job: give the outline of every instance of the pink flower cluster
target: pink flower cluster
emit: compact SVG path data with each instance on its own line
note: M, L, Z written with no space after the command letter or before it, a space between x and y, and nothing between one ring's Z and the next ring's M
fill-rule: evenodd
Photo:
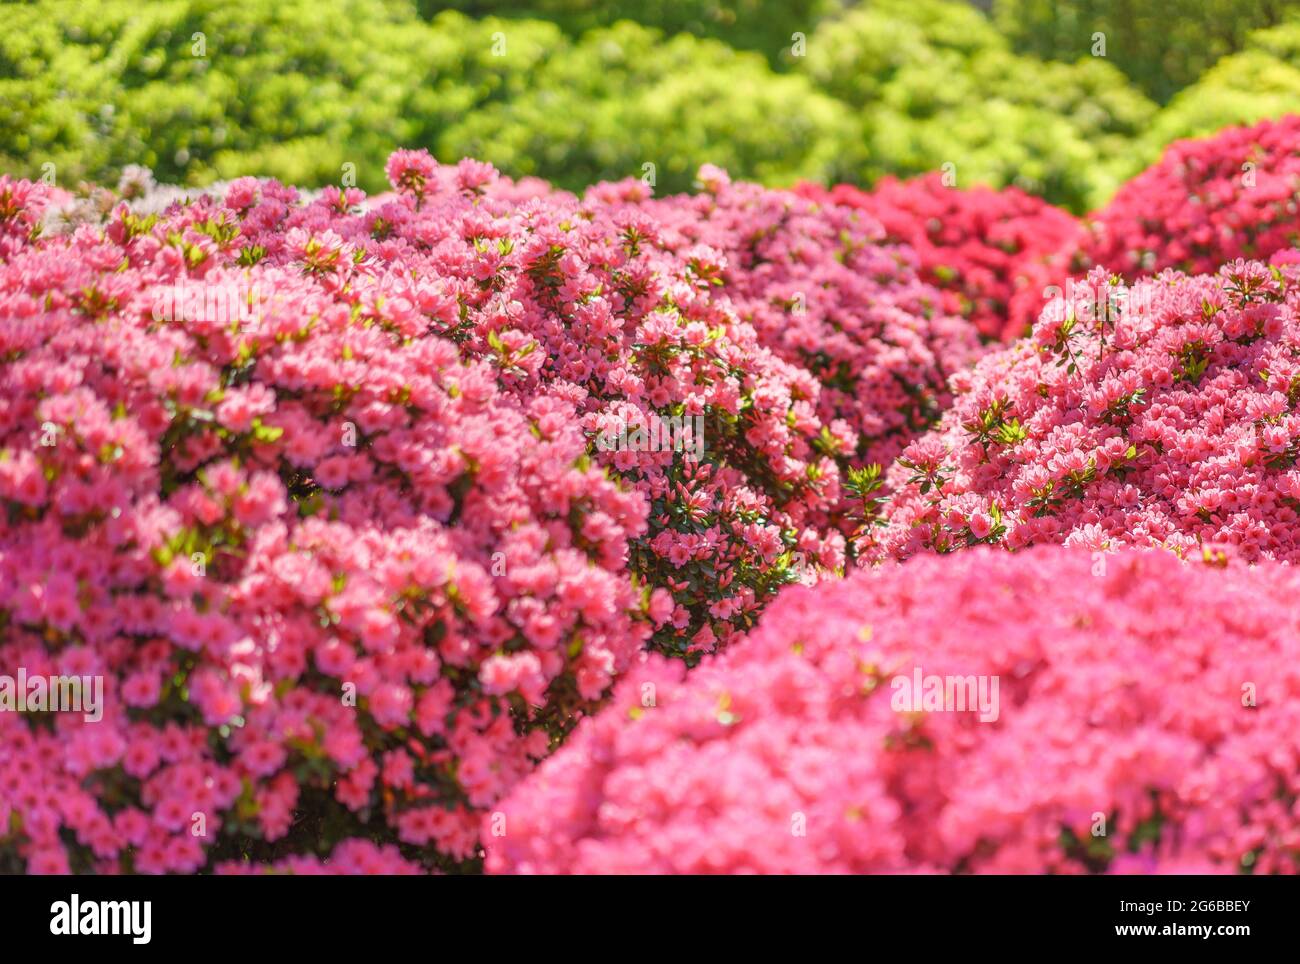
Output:
M469 203L457 193L421 209L422 240L434 253L459 245L466 260L439 271L464 273L467 350L492 362L505 386L525 399L544 386L556 386L576 401L597 460L641 497L649 508L648 533L633 545L631 567L651 588L657 648L691 658L722 645L749 626L770 594L795 577L790 563L796 550L829 569L845 566L845 538L837 524L843 510L840 476L857 439L845 425L826 426L818 417L819 384L813 375L768 351L716 283L725 257L702 243L680 253L669 249L662 237L661 214L615 200L575 202L563 197L514 206ZM478 235L492 247L475 278ZM845 450L819 444L835 429ZM675 419L682 432L663 431Z
M42 223L51 208L66 200L63 192L42 182L31 182L0 174L0 261L6 260L29 244L41 233Z
M918 276L915 254L895 238L886 240L877 221L848 207L818 203L790 192L767 190L750 183L732 183L724 171L707 165L700 171L701 192L649 201L646 186L634 180L593 188L589 198L642 200L640 209L654 215L662 244L692 260L700 249L716 252L711 279L729 299L739 317L753 327L761 344L788 362L812 373L821 385L817 414L832 429L822 446L859 462L887 463L915 433L929 426L950 400L945 380L976 358L980 347L968 324L943 310L941 293Z
M924 279L943 292L943 311L966 318L985 339L1010 341L1026 333L1046 304L1045 289L1058 284L1078 267L1087 234L1071 214L1014 188L995 190L985 187L959 189L945 185L939 173L904 181L886 177L867 191L844 183L829 191L815 184L799 185L799 193L822 202L848 206L863 211L882 225L888 240L912 248Z
M351 839L342 841L326 859L303 855L293 855L268 864L250 864L233 861L217 865L217 873L229 875L279 874L304 875L390 875L414 876L424 873L422 866L403 858L397 847L390 845L378 846L367 840Z
M1169 271L1126 288L1097 268L1084 284L1050 305L1028 338L982 360L972 371L953 379L958 398L937 429L910 445L889 472L895 492L872 549L897 558L927 548L943 552L980 543L1015 549L1034 543L1061 543L1103 550L1120 545L1162 545L1184 555L1224 550L1247 559L1300 560L1300 412L1300 268L1272 269L1257 262L1236 261L1213 275L1190 277Z
M639 180L597 185L580 198L472 160L441 166L425 151L396 151L384 196L328 187L312 195L249 177L193 193L159 186L138 168L114 192L0 180L0 675L103 677L102 720L74 712L0 712L0 872L402 873L476 868L530 871L952 871L1295 870L1294 618L1286 609L1300 552L1300 262L1296 252L1300 118L1179 146L1099 215L1091 252L1078 221L1016 191L949 190L938 178L790 192L737 183L706 165L699 193L658 198ZM887 690L902 671L1001 681L998 719L893 707ZM817 589L790 586L866 561L890 564ZM1242 558L1259 569L1189 567L1154 545L1186 558ZM1064 283L1090 257L1104 267ZM532 774L577 726L571 745Z
M982 550L853 574L847 581L787 589L747 640L685 675L681 666L658 661L630 672L603 714L583 722L567 744L499 805L494 834L485 833L488 871L524 873L1080 873L1300 872L1300 833L1294 817L1300 773L1300 614L1291 603L1300 586L1293 569L1272 563L1227 571L1184 564L1167 553L1125 551L1099 569L1086 553L1044 546L1015 555ZM972 691L995 696L971 712ZM923 694L908 687L920 675Z
M1132 278L1171 267L1189 273L1211 273L1221 265L1241 258L1268 261L1274 254L1300 245L1300 114L1263 122L1254 126L1229 128L1210 138L1177 142L1168 148L1159 162L1126 184L1102 210L1094 215L1088 253L1091 263Z
M935 311L938 296L906 267L905 254L875 244L876 229L845 209L828 216L793 194L731 183L720 169L703 168L701 194L654 200L648 186L637 180L595 186L582 201L509 183L474 161L442 169L420 152L400 152L390 163L390 177L418 202L406 216L376 207L361 223L391 243L405 242L403 263L454 288L460 315L443 323L471 355L492 361L502 386L526 399L541 386L553 386L575 400L599 462L643 496L649 506L648 535L633 546L632 568L655 592L656 647L694 659L748 629L770 594L811 568L843 569L847 538L861 522L862 505L849 476L864 463L888 460L935 419L946 397L945 378L971 357L977 345L964 325ZM652 442L663 418L690 421L686 445L621 444L629 436Z
M104 230L84 225L67 236L31 242L23 186L5 185L5 238L28 238L9 251L0 280L0 498L7 520L0 532L0 672L103 676L106 706L98 723L74 713L0 715L0 863L38 871L192 872L225 861L271 863L303 850L319 852L342 837L373 837L429 867L476 858L478 813L507 791L638 655L652 628L649 603L628 578L630 543L645 533L647 504L590 463L574 391L537 389L524 398L500 388L501 369L458 349L463 307L487 289L465 280L494 256L471 257L476 238L413 258L417 243L379 229L384 220L430 229L405 199L367 217L343 214L360 196L332 192L301 208L292 189L247 179L231 183L223 202L207 198L145 218L120 207ZM391 849L342 859L336 865L391 866Z

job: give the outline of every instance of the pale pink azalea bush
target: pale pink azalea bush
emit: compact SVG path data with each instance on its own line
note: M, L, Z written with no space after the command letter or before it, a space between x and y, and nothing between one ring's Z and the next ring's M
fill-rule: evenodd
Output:
M22 249L41 233L42 223L52 208L66 201L65 193L42 182L33 182L21 179L16 179L5 174L0 176L0 260L7 259Z
M652 200L648 186L634 180L592 188L583 204L533 178L514 183L483 164L438 165L423 151L398 151L387 168L397 191L374 198L327 188L318 204L330 237L375 236L389 243L377 264L395 259L437 275L437 285L365 276L369 296L403 304L418 296L445 327L452 296L464 315L452 327L464 350L499 365L502 385L525 398L540 384L564 383L563 392L580 388L578 404L592 438L648 427L659 415L704 418L702 462L667 452L592 452L651 502L650 531L635 547L634 569L661 592L657 609L669 607L655 638L658 647L694 658L748 628L766 598L793 579L845 567L847 539L876 516L875 479L863 467L886 462L935 419L947 400L946 377L971 359L978 346L964 324L935 310L937 292L917 279L906 250L878 244L879 226L847 209L823 209L792 194L729 181L724 171L705 167L702 193ZM153 211L172 194L137 176L129 195L134 213ZM251 246L277 252L286 240L259 225L260 235L244 226ZM314 257L336 259L328 244ZM237 199L249 187L246 178L235 186Z
M831 567L844 565L845 538L834 525L841 501L840 465L813 446L822 431L815 407L819 388L812 376L762 349L751 326L743 323L710 282L719 255L703 246L681 257L656 244L657 224L651 215L610 205L581 206L566 194L538 197L520 204L498 198L496 172L486 166L462 161L458 189L429 192L440 173L426 153L395 154L389 173L419 204L382 206L368 217L407 249L404 263L436 276L447 295L423 308L474 356L490 361L503 388L525 400L549 385L575 402L595 458L630 487L649 509L649 531L632 548L631 567L651 592L660 649L690 657L723 644L750 624L765 598L791 579L790 551L796 544ZM658 418L702 419L702 447L643 449L615 446L623 436L649 430ZM390 298L440 297L399 277Z
M1214 275L1190 277L1168 271L1124 290L1101 270L1046 309L1029 337L983 360L953 381L958 398L934 431L911 444L890 471L894 492L884 529L876 529L864 554L901 558L927 548L944 552L976 544L996 544L1012 550L1043 541L1106 550L1122 545L1161 545L1183 555L1226 552L1245 559L1300 560L1300 414L1300 269L1237 260Z
M1016 555L981 549L945 558L928 556L835 582L786 590L747 639L690 672L661 660L627 674L605 712L582 723L567 744L498 806L497 836L485 835L488 871L522 873L1152 873L1297 872L1300 837L1293 814L1300 788L1300 613L1291 603L1300 587L1295 570L1274 563L1224 570L1184 563L1165 552L1127 550L1097 563L1087 552L1042 546ZM911 677L918 666L925 675L998 678L998 719L983 723L973 712L895 709L895 675Z

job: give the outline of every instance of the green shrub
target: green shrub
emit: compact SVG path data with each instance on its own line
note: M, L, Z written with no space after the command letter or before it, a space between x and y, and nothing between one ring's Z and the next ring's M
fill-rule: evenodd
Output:
M1292 113L1300 113L1300 20L1251 34L1244 50L1221 60L1195 83L1178 94L1160 113L1148 134L1141 142L1134 173L1158 158L1165 145L1175 140L1209 135L1227 126L1246 125Z
M436 138L439 156L470 155L490 159L509 174L536 174L575 191L597 180L643 175L652 163L658 192L688 189L700 164L708 161L767 183L786 184L802 178L828 179L849 172L838 165L858 137L858 128L842 104L816 90L804 77L773 75L757 54L737 52L720 43L681 34L664 40L658 32L625 21L612 28L592 31L537 66L528 88L485 104L448 125Z
M612 3L599 0L497 0L418 0L417 6L426 18L432 19L441 11L453 9L475 18L492 16L536 19L552 22L573 36L592 29L611 26L623 19L658 29L670 36L682 32L717 39L736 49L760 51L776 66L786 62L794 33L810 34L821 17L843 5L841 0L621 0Z
M578 189L596 179L640 175L646 162L656 164L659 189L684 189L701 162L714 161L741 175L777 182L832 177L858 128L845 109L802 77L775 75L758 54L736 52L718 42L681 35L665 40L660 33L628 22L574 40L554 24L529 20L473 19L447 11L425 24L411 5L390 0L355 0L326 6L312 0L168 0L147 4L111 0L91 6L52 1L16 7L0 44L0 160L9 172L38 177L46 161L55 164L59 182L112 181L126 164L149 165L160 180L193 184L254 172L309 187L338 182L350 162L362 188L383 189L383 161L396 146L428 146L446 161L472 153L512 175L535 174Z
M1279 23L1287 5L1283 0L1166 0L1145 3L1123 0L993 0L994 21L1019 51L1072 62L1092 53L1095 33L1105 34L1106 58L1156 101L1165 102L1180 89L1198 79L1217 59L1242 49L1250 30Z
M252 172L308 187L340 182L349 164L362 188L383 189L383 161L396 146L426 146L447 162L469 154L491 162L511 176L536 175L577 191L596 180L644 175L652 164L659 193L687 189L700 163L715 162L741 177L782 185L801 179L869 184L884 174L908 176L951 166L958 185L1014 185L1079 213L1103 203L1118 184L1156 158L1167 141L1283 113L1300 107L1300 21L1257 31L1238 41L1239 24L1278 19L1264 0L1244 0L1242 20L1228 32L1209 27L1196 52L1168 45L1188 29L1171 17L1157 29L1121 5L1090 0L1073 13L1030 2L997 4L997 23L961 0L877 0L858 6L835 0L656 0L608 5L589 0L454 0L449 4L403 0L103 0L94 4L40 0L6 6L6 28L0 35L0 168L34 178L53 170L59 183L112 182L126 164L149 165L160 180L195 185ZM1199 56L1241 45L1161 110L1125 77L1135 58ZM1085 41L1063 43L1104 13L1108 57L1088 57ZM1031 23L1047 24L1041 59L1012 49ZM789 48L794 32L807 34L801 57ZM1129 37L1133 23L1150 36Z
M1122 180L1133 138L1144 132L1157 108L1112 65L1090 57L1069 65L1016 55L978 10L950 0L884 0L823 22L809 42L804 72L823 88L857 109L864 130L864 146L852 160L857 166L855 180L868 183L885 174L913 175L953 165L958 184L1014 185L1078 212L1103 202Z
M400 7L378 0L350 0L333 15L312 0L229 3L218 0L169 0L147 4L111 0L90 5L48 2L13 8L9 28L0 42L1 73L8 79L16 53L24 64L60 64L54 71L13 71L17 78L1 80L6 108L0 119L3 143L19 145L9 166L24 174L47 158L60 165L60 178L110 179L127 163L151 166L162 180L201 184L216 177L255 172L306 185L339 181L342 163L373 159L372 170L358 172L367 186L380 187L385 153L409 137L410 125L403 112L403 83L425 39L408 33L413 13L403 19Z

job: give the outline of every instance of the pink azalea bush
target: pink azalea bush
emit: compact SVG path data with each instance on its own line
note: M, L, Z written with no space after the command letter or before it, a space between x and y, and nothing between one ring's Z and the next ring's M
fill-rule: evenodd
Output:
M857 439L846 425L819 420L819 384L813 375L767 350L715 282L725 257L704 243L678 253L661 241L660 212L616 203L573 202L566 195L510 208L474 203L458 193L439 198L418 213L425 244L472 248L473 232L481 231L493 246L490 278L475 277L469 260L463 270L465 303L476 323L466 334L467 350L494 363L504 386L526 399L543 386L560 386L576 400L593 447L593 457L643 498L649 509L648 533L632 547L631 568L653 592L657 648L690 658L724 644L750 626L767 597L796 576L792 562L797 551L827 568L844 567L846 542L839 519L846 514L840 478ZM657 427L666 419L679 419L685 432L666 441ZM496 176L489 168L481 173L486 184Z
M1163 545L1181 554L1228 551L1245 559L1300 560L1300 418L1295 409L1300 390L1300 270L1237 260L1212 275L1189 277L1170 271L1126 289L1099 269L1046 310L1029 337L981 361L972 371L953 380L958 397L935 430L910 445L890 471L895 493L871 551L899 558L924 549L946 551L982 543L1016 549L1042 541L1104 550L1123 545Z
M357 232L338 214L357 198L333 192L300 209L291 189L249 179L232 183L223 201L204 199L155 219L119 210L104 232L91 227L13 250L0 273L0 495L8 520L0 535L0 649L7 672L104 676L104 719L0 713L0 862L32 871L196 871L217 862L273 861L350 837L373 837L390 847L354 865L389 866L395 844L429 867L475 858L478 812L515 783L636 656L652 629L647 601L628 578L629 542L645 533L646 503L592 465L572 393L537 390L524 400L501 388L493 363L463 355L452 337L460 316L455 279L415 287L401 257L411 243ZM7 238L34 215L20 206L22 188L5 185ZM385 207L392 221L413 214L414 202Z
M141 174L121 190L126 201L48 220L58 196L28 182L0 181L0 495L9 523L0 533L0 612L4 666L105 678L105 718L0 716L0 866L35 871L161 872L464 867L478 856L478 820L597 703L647 644L691 659L740 635L776 590L799 577L800 555L827 569L843 568L857 519L854 493L875 490L860 462L898 450L935 415L950 336L930 332L920 307L932 293L898 265L859 287L837 259L867 243L818 230L801 200L744 186L712 227L691 199L576 198L531 182L511 183L476 161L440 167L424 152L397 151L387 166L394 193L380 198L328 187L309 200L274 182L243 178L193 196L171 197ZM872 331L887 337L872 370L828 403L829 380L771 345L776 317L754 318L783 283L839 289L815 298L819 326L887 295L893 278L900 302L835 350L866 364ZM746 288L730 259L791 219L785 271ZM613 445L663 417L686 420L685 446ZM923 386L924 404L896 386L905 376Z
M820 385L817 413L832 430L819 444L858 463L888 463L911 437L932 423L949 401L946 379L976 358L980 346L967 325L943 311L941 294L919 277L914 253L894 240L886 240L878 222L849 208L816 203L793 193L732 182L725 172L707 165L700 172L700 192L649 201L649 189L637 179L593 188L587 197L609 202L625 201L654 216L661 245L690 258L700 248L719 253L712 280L728 298L742 320L752 325L761 344L783 359L815 375Z
M888 460L935 419L946 397L945 378L972 357L976 342L959 322L935 312L936 292L916 279L899 253L874 245L875 228L845 211L828 220L812 205L788 193L731 183L722 170L703 168L701 193L655 200L640 180L598 185L579 203L565 194L506 197L492 168L463 161L455 191L427 191L441 172L425 154L407 152L391 161L394 184L410 177L422 193L413 218L384 228L417 241L414 257L438 256L437 272L461 282L465 350L493 361L506 388L525 397L544 384L574 392L598 461L647 499L649 532L633 546L632 570L655 591L656 648L690 658L723 645L748 628L770 595L811 568L841 570L847 562L846 537L871 520L876 482L866 466ZM650 434L661 418L690 419L694 436L683 451L601 444L627 435ZM449 266L444 251L462 251Z
M1300 114L1228 129L1208 139L1179 141L1168 147L1159 162L1127 183L1103 209L1092 216L1093 234L1086 248L1091 263L1132 278L1171 267L1189 273L1206 273L1237 259L1269 260L1275 253L1300 245Z
M0 260L6 260L40 235L43 221L51 209L66 201L65 192L43 183L11 178L7 175L0 175Z
M635 670L622 680L607 711L583 722L568 743L505 800L485 837L488 871L522 873L873 873L1297 872L1300 837L1293 814L1300 788L1300 681L1300 614L1292 603L1300 584L1292 568L1271 564L1225 571L1183 563L1167 553L1127 551L1095 563L1087 553L1043 546L1017 555L982 550L858 573L846 580L786 590L748 639L691 672L661 660ZM898 679L913 680L919 670L924 678L969 677L984 687L996 712L971 712L964 701L913 703Z
M0 181L0 675L102 677L104 714L0 712L0 872L408 873L476 869L484 850L491 870L1066 871L1293 869L1294 721L1277 711L1293 693L1270 690L1258 707L1222 703L1248 681L1285 686L1295 628L1281 603L1296 588L1282 562L1300 561L1300 253L1296 253L1297 118L1178 147L1102 213L1090 252L1074 219L1018 192L953 191L934 178L857 189L770 191L704 166L698 193L659 198L637 179L598 185L578 197L471 160L440 166L425 151L398 151L388 160L389 194L327 188L310 194L254 177L182 191L131 168L116 191ZM883 684L922 659L927 671L1000 678L1007 703L999 722L890 709ZM1261 564L1212 572L1124 546ZM813 591L793 586L865 562L892 564ZM1037 318L1028 336L986 355L978 339L1012 339ZM1248 592L1259 619L1226 616ZM1114 830L1100 842L1087 829L1098 812ZM1063 283L1088 256L1105 267Z
M798 192L823 203L844 205L864 212L880 223L889 241L910 247L919 263L921 277L943 292L943 311L967 319L986 340L1010 341L1026 333L1046 304L1045 289L1058 285L1079 266L1086 237L1083 227L1071 214L1016 188L994 190L983 186L964 190L944 185L942 175L936 173L904 181L887 176L867 191L845 183L828 190L813 184L800 185Z

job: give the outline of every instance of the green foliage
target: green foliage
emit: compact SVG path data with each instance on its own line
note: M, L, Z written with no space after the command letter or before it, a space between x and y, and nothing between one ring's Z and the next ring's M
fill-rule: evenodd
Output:
M1093 54L1095 33L1105 34L1105 58L1161 104L1196 79L1220 58L1242 49L1250 30L1279 23L1290 5L1288 0L1166 0L1144 3L1129 0L994 0L993 12L998 28L1011 38L1017 50L1046 58L1070 61Z
M645 175L652 164L658 193L687 189L700 163L717 163L735 175L785 185L801 178L869 184L885 174L909 176L950 166L957 185L1015 185L1080 213L1105 201L1119 183L1154 159L1168 141L1300 108L1300 21L1246 35L1244 26L1281 17L1266 0L1244 0L1230 29L1215 22L1189 46L1182 19L1162 11L1158 30L1119 0L1060 5L1044 0L998 0L996 23L962 0L654 0L609 4L588 0L451 0L152 0L41 0L6 6L6 28L0 35L0 170L38 178L50 163L60 185L113 181L126 164L148 165L160 181L195 185L252 172L309 187L339 182L350 163L361 188L384 188L383 161L395 147L427 146L444 162L470 155L492 162L510 176L537 175L576 191L596 180ZM1124 76L1164 58L1195 66L1238 47L1161 110ZM1089 56L1094 19L1107 27L1107 57ZM795 33L805 35L798 57L790 44Z
M699 164L712 161L752 177L785 183L801 177L829 177L855 127L842 107L800 77L775 75L758 54L737 53L721 43L680 36L669 39L630 22L574 40L550 23L528 20L474 20L446 11L426 25L409 5L386 0L323 4L314 0L254 0L234 6L221 0L169 0L149 4L109 0L92 6L50 1L17 7L0 42L0 163L11 172L39 177L43 163L54 162L60 183L112 180L126 164L145 164L163 181L198 184L252 172L308 186L339 182L345 162L355 163L359 187L383 188L383 161L396 146L429 146L444 161L473 153L513 175L536 174L576 190L597 179L641 175L644 163L655 163L659 190L685 189Z
M855 158L855 179L868 183L887 173L909 176L950 166L959 187L982 182L997 187L1013 184L1078 212L1105 200L1122 179L1131 140L1146 130L1157 108L1109 64L1089 57L1070 65L1015 55L979 11L949 0L882 0L823 23L809 41L804 71L821 86L858 110L865 143Z
M861 106L881 99L887 88L911 86L911 81L899 83L900 72L910 72L910 77L931 77L926 86L940 86L954 79L948 73L981 50L1000 49L1004 43L981 13L955 0L883 0L824 21L809 40L807 57L798 65L823 89L850 104Z
M688 189L701 162L711 162L766 182L787 184L800 178L824 179L838 174L837 159L849 150L858 131L841 104L814 89L805 77L773 75L757 54L737 52L720 43L683 34L664 40L658 32L624 21L613 28L591 31L570 45L560 45L537 66L526 89L484 105L447 126L436 139L439 157L467 155L488 158L510 174L536 174L576 190L597 180L644 175L646 163L654 164L656 190L661 193Z
M760 51L775 66L787 60L794 33L810 34L819 19L843 4L838 0L622 0L613 3L600 0L497 0L418 0L417 7L426 18L433 19L439 12L451 9L479 19L488 16L535 19L552 22L574 37L589 30L612 26L623 19L658 29L670 36L681 32L716 39L735 49Z
M0 40L0 144L17 146L12 157L1 158L9 169L29 175L46 160L56 163L61 184L83 177L108 180L127 163L146 164L164 181L199 183L253 171L310 184L338 181L343 162L381 159L411 134L403 109L403 78L419 54L422 37L409 34L399 7L377 0L352 0L334 10L309 0L231 4L218 0L167 0L149 3L110 1L91 4L48 2L9 8L7 28ZM382 184L382 169L358 173L371 186Z
M1140 146L1140 151L1135 159L1134 173L1158 158L1165 145L1175 140L1209 135L1227 126L1248 124L1300 111L1300 19L1252 34L1241 52L1222 59L1196 82L1179 93L1161 113Z

